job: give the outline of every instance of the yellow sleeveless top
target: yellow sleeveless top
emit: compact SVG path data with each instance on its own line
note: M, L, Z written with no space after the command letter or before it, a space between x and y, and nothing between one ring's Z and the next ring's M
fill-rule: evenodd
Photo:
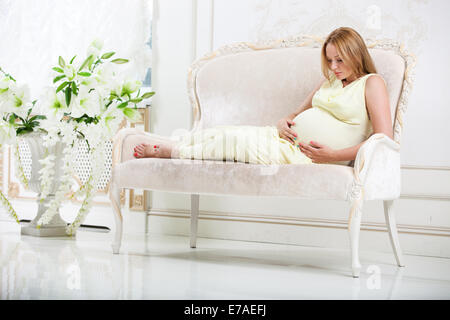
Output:
M365 100L365 84L368 77L374 74L368 74L363 76L344 87L341 80L337 79L333 73L329 81L325 81L318 91L314 95L312 101L312 108L306 110L302 112L293 119L295 124L291 127L298 135L297 139L304 144L309 144L310 141L315 141L323 144L335 149L343 149L356 145L365 140L371 135L373 131L371 122L368 117ZM351 161L341 161L333 163L348 165Z

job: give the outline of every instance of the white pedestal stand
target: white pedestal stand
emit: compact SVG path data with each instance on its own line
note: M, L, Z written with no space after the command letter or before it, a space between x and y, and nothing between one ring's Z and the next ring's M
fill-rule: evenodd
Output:
M46 237L67 236L65 229L66 229L67 223L59 216L59 210L49 223L41 226L38 230L37 223L45 211L50 201L54 199L56 190L59 185L58 183L61 172L62 162L61 164L63 146L61 142L58 142L55 146L48 148L48 154L55 154L54 181L51 189L51 193L41 203L39 199L41 190L40 177L39 171L42 167L39 161L45 157L45 148L40 134L36 133L26 134L23 139L28 143L31 153L32 163L31 176L28 182L29 188L33 191L39 193L38 200L38 211L36 216L29 225L22 226L21 230L21 234L42 237Z

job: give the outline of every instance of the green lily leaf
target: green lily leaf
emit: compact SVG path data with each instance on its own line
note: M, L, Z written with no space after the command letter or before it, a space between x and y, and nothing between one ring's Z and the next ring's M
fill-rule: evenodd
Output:
M15 114L13 114L15 118L14 120L15 122L15 119L20 119L22 123L25 123L25 120L21 117ZM10 120L11 122L11 117Z
M39 125L39 122L37 121L30 121L32 122L28 122L28 127L32 127L31 128L35 127Z
M146 99L151 97L156 93L154 92L148 92L144 93L141 97L142 99Z
M58 67L53 67L52 69L57 72L62 73L64 73L63 69L62 69Z
M56 91L56 93L57 93L66 87L70 82L66 81L64 82L60 85L59 86Z
M101 59L107 59L111 57L116 53L114 52L110 52L103 54L101 57Z
M72 63L76 57L76 55L70 60L70 64L72 64Z
M78 91L78 89L75 82L72 82L71 85L73 94L77 95Z
M5 77L7 77L11 79L12 81L16 82L16 81L11 75L7 74L5 74Z
M53 79L53 83L55 83L62 79L66 77L65 75L60 75L58 76Z
M80 71L87 66L92 59L93 57L93 55L90 55L89 57L85 59L85 60L80 67L79 70Z
M15 114L11 114L11 116L9 118L9 122L10 124L14 124L17 116Z
M88 62L88 66L89 70L91 70L92 71L95 67L100 61L100 60L99 58L96 62L95 59L95 58L93 55L90 60ZM92 64L94 64L94 68L90 68L92 67ZM95 64L94 62L95 60Z
M70 105L72 90L70 86L68 86L65 90L65 97L66 105L68 106Z
M123 114L132 122L136 122L142 119L141 115L138 110L139 109L130 108L126 108L123 110Z
M78 75L85 77L87 77L91 76L91 73L89 72L78 72Z
M129 102L127 101L125 102L124 102L117 106L117 108L121 109L126 107L127 106Z
M129 60L120 58L116 59L110 61L117 64L123 64L129 62Z
M41 120L46 119L46 116L42 115L36 115L32 117L28 120L31 122L35 120Z
M61 67L62 68L66 67L65 66L65 62L64 59L60 56L59 55L58 62Z
M33 129L31 128L25 127L21 127L16 130L16 134L19 135L25 134L33 131Z

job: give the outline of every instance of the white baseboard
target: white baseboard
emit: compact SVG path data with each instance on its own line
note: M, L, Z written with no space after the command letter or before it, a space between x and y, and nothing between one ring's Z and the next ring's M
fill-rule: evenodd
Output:
M343 249L349 248L347 222L340 220L315 219L307 218L292 218L288 217L282 218L244 215L222 214L215 212L200 211L198 230L198 237L233 240L276 243L318 247L337 248ZM404 254L430 256L450 258L450 229L427 226L398 225L400 243ZM149 213L148 228L150 233L188 236L190 231L190 214L188 210L162 210L152 209ZM388 234L385 225L381 223L363 223L361 227L360 244L360 250L387 252L392 252Z
M208 199L205 198L201 205L207 210L200 210L198 237L234 240L288 244L306 246L349 249L345 204L334 203L335 209L324 213L324 208L329 207L329 202L315 209L308 205L307 215L299 216L289 214L284 217L272 215L268 211L258 215L251 209L249 214L232 212L214 211L208 208ZM449 203L445 201L400 200L398 206L398 217L397 222L401 247L405 254L450 258L450 228L447 207ZM123 209L124 234L144 233L146 222L150 233L188 236L190 231L190 210L181 208L175 209L162 209L152 208L146 221L146 213ZM361 229L360 250L392 252L382 213L381 203L368 202L365 208ZM105 226L110 228L112 233L116 231L111 206L93 206L84 224ZM19 219L34 219L37 207L36 202L13 200L13 206L20 212ZM61 215L68 222L72 222L79 207L68 203L61 208ZM0 220L12 220L3 213ZM429 212L421 211L424 205Z

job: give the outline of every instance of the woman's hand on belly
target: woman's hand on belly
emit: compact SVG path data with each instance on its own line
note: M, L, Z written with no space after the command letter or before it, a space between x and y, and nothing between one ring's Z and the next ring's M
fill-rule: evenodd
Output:
M325 145L312 141L311 140L310 145L308 145L299 142L298 146L299 146L300 150L315 163L326 163L330 162L335 161L335 150Z
M278 132L280 137L295 145L295 141L297 137L297 133L292 129L291 130L291 125L295 125L294 121L288 118L282 118L277 122L277 126Z

